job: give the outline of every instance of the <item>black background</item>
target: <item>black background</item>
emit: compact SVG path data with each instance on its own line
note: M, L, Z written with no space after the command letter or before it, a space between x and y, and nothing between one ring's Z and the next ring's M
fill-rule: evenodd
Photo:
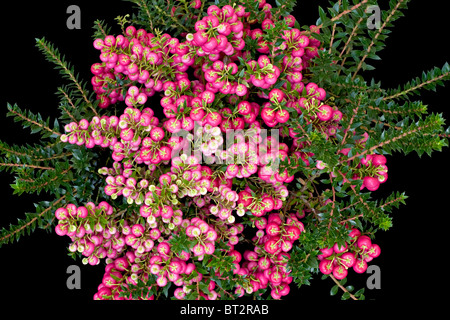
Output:
M450 210L448 208L450 172L449 166L450 154L449 148L434 153L431 158L425 155L420 159L416 154L388 156L389 180L376 195L385 195L392 191L405 191L409 198L406 205L393 212L394 226L387 232L378 232L376 242L381 246L382 255L371 262L381 268L381 290L366 290L366 302L356 306L367 306L371 310L378 310L383 306L392 306L401 311L400 301L414 302L414 307L439 306L446 302L441 290L447 291L449 263L445 259L449 252L448 227ZM75 67L82 80L90 81L90 65L98 60L98 51L92 47L92 26L95 19L105 20L118 31L114 17L132 12L132 4L122 1L63 1L54 2L9 2L2 15L1 67L2 77L0 111L0 138L11 145L38 142L38 136L31 135L6 116L6 103L16 103L23 109L28 109L45 117L57 115L57 99L54 93L62 80L52 65L46 61L35 46L35 38L44 36L56 46ZM92 297L102 277L103 266L85 266L67 256L68 238L38 230L32 235L21 238L19 242L3 246L0 250L1 304L8 309L14 303L43 302L38 312L64 305L79 307L77 313L82 314L84 306L112 306L92 303ZM449 31L448 10L436 2L415 0L410 3L404 17L397 21L384 50L379 53L383 60L373 63L377 70L366 73L368 79L372 77L381 82L384 88L396 87L436 66L441 67L450 57L447 45ZM333 285L331 280L321 280L317 275L311 286L292 291L283 303L271 304L272 315L294 312L300 314L308 309L319 314L328 310L339 313L355 306L340 302L340 296L331 297L328 292ZM38 197L33 195L13 196L9 186L14 180L12 175L2 172L0 176L1 199L0 226L7 226L26 212L34 212L33 202L52 199L44 193ZM448 87L438 87L436 92L423 92L421 98L433 112L443 112L446 118L450 118L449 104L446 95ZM296 7L296 15L302 25L315 23L318 16L317 5L326 6L328 1L303 1ZM66 288L67 267L73 263L81 267L81 290L70 290ZM67 6L77 4L81 9L81 30L69 30L66 26ZM365 287L368 274L357 275L350 271L348 282L358 288ZM154 311L177 313L181 304L171 308L167 303L151 304ZM386 1L380 1L382 9L386 8Z

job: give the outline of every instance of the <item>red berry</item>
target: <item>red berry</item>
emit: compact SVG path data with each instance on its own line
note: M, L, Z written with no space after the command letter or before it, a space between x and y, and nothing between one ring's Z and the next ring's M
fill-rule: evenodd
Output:
M328 247L330 248L324 248L320 249L321 255L319 256L322 256L324 258L328 257L332 255L334 251L332 247Z
M265 250L269 253L272 254L276 253L280 248L281 243L280 242L279 238L274 237L270 239L264 244L264 246Z
M333 115L333 110L330 106L326 105L323 105L318 108L317 117L322 121L327 121L331 119Z
M238 105L238 110L240 114L245 116L246 115L250 114L252 110L252 108L251 104L247 101L241 101Z
M369 249L367 253L368 253L370 257L375 258L379 256L381 252L381 248L376 244L372 244L372 245Z
M364 235L360 235L356 243L359 248L367 251L372 245L371 239L368 236Z
M356 261L356 259L354 253L350 252L347 252L343 254L339 257L341 264L342 264L348 268L352 267Z
M357 259L355 262L355 264L353 266L354 271L358 273L364 273L366 271L368 266L366 261L365 260Z
M385 165L387 161L385 156L383 155L374 154L372 158L372 164L375 166Z
M298 227L294 226L291 226L286 229L286 231L287 237L292 241L299 239L301 232L301 231Z
M353 238L358 238L361 234L361 232L357 229L352 229L350 233L349 234L350 237Z
M262 203L264 207L264 211L269 212L273 210L275 205L274 200L269 196L267 196L262 198L261 203Z
M379 183L378 178L367 176L363 178L363 186L365 186L368 190L372 191L376 191L379 187L380 185L380 181Z
M67 219L69 214L68 213L67 209L63 208L58 208L55 212L55 217L59 220L63 220Z
M336 242L333 247L334 252L338 254L344 252L346 249L347 251L347 246L346 242L344 246L339 246Z
M273 121L275 119L276 113L272 108L268 107L264 107L261 111L261 116L264 121Z
M346 268L342 265L338 265L334 267L332 273L333 271L333 275L336 279L341 280L345 278L347 276L348 272L347 268Z
M280 233L280 229L278 224L272 222L268 224L266 228L266 233L271 236L275 236L279 234Z
M245 209L247 207L253 202L251 193L247 191L244 190L240 192L239 191L238 196L239 196L238 203L242 203L244 206Z
M324 259L320 261L319 266L319 270L324 274L330 274L333 270L333 262L332 260Z
M284 123L288 121L289 119L289 112L286 110L278 110L275 115L275 119L280 123Z

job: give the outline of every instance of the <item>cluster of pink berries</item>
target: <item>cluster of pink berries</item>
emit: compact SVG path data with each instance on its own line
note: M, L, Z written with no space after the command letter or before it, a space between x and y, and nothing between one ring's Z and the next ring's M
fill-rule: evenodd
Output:
M245 286L239 285L235 290L235 294L242 296L246 293L254 293L261 289L270 288L270 293L273 299L279 299L289 293L290 289L289 285L293 279L290 275L287 266L290 256L288 252L291 250L294 242L299 239L301 233L304 229L303 225L293 213L286 216L274 212L269 214L267 218L263 217L258 217L253 220L258 231L253 239L255 246L253 250L246 250L242 256L240 252L234 250L230 251L230 255L234 256L234 262L236 266L233 273L245 276L250 280Z
M64 207L59 208L54 212L59 224L54 229L59 236L69 236L72 242L69 246L69 252L79 252L84 256L83 263L93 265L97 265L102 258L115 258L125 250L125 242L119 231L117 223L112 217L114 210L112 206L103 200L97 206L91 202L79 207L73 204L68 204Z
M204 298L211 300L218 298L218 293L214 291L216 283L197 271L194 261L202 261L206 256L214 254L217 237L228 237L230 245L239 241L234 240L243 230L243 226L239 224L224 229L224 226L214 227L201 218L195 217L191 219L182 219L182 212L173 212L178 217L180 222L166 228L147 226L140 224L135 224L131 226L125 225L120 232L124 237L124 242L129 248L123 255L107 260L107 264L102 282L98 287L98 291L93 298L102 300L109 299L119 300L126 299L132 299L132 295L123 297L121 293L132 285L136 285L139 280L145 283L152 277L156 280L149 288L153 286L160 288L167 286L170 281L176 287L172 294L178 299L182 299L191 291L189 287L200 282L207 283L209 290L209 294L201 293ZM169 242L172 236L185 232L192 244L189 251L174 252ZM150 300L154 299L154 295L140 296L140 299ZM220 275L219 270L216 275Z
M272 211L281 209L283 205L283 201L287 198L288 192L287 187L283 185L277 188L274 188L272 194L264 193L256 195L248 186L243 190L239 192L239 198L237 202L238 206L238 210L247 210L251 212L253 216L257 217L261 217Z
M120 224L115 224L114 215L117 214L111 205L103 201L97 206L92 203L77 207L73 204L69 204L56 210L55 215L59 222L55 229L57 234L61 236L67 235L71 238L72 242L68 249L72 252L79 252L86 257L82 261L96 266L102 258L106 258L107 264L102 282L99 286L94 299L124 299L118 295L131 284L136 285L139 280L146 282L151 274L156 277L156 286L165 287L170 280L180 289L174 292L176 297L181 298L189 291L188 286L202 280L202 275L187 278L196 268L194 264L190 259L202 260L205 256L214 253L216 241L218 237L229 239L229 245L232 246L238 243L238 236L244 229L242 224L236 224L227 228L225 224L216 227L197 217L190 219L183 219L183 214L181 210L162 209L160 213L154 215L151 223L145 224L137 223L129 224L126 219ZM168 241L175 235L184 232L193 243L189 251L184 251L174 254ZM215 299L218 295L211 290L210 296L204 296L210 299Z
M364 273L368 266L368 262L380 255L381 251L380 247L376 244L373 244L369 236L360 234L362 233L357 229L352 229L349 235L352 239L343 246L339 246L337 243L332 247L321 249L321 253L318 257L320 261L319 264L319 270L324 274L330 274L332 273L335 278L340 280L344 278L348 275L348 269L351 268L358 273Z
M128 26L125 31L125 35L113 36L109 35L102 39L96 39L93 46L101 51L100 58L102 62L93 64L91 70L94 75L91 81L100 102L99 107L104 108L119 101L124 101L129 107L144 104L148 98L163 90L163 84L166 80L165 75L176 71L179 79L187 77L185 72L195 60L187 54L188 50L185 43L180 43L178 39L166 34L156 36L142 29L136 30L135 26ZM122 81L130 81L138 83L141 87L135 90L123 92L124 88L117 84L118 78Z
M300 220L305 213L288 214L282 210L290 193L287 186L295 177L273 166L277 161L299 159L308 168L314 154L305 150L311 143L299 128L288 126L288 133L282 133L284 124L301 115L308 125L328 139L333 139L344 116L337 106L326 104L327 92L315 83L306 81L302 75L317 54L320 43L311 34L320 30L312 25L307 33L294 28L295 19L291 16L284 17L289 28L280 33L281 44L269 43L264 39L275 25L270 3L259 0L259 7L264 13L263 21L249 21L249 12L241 5L209 6L206 15L197 21L194 32L184 34L184 42L167 34L154 34L129 25L123 34L94 40L94 47L100 51L100 62L92 65L92 83L101 109L122 101L126 106L121 115L95 117L67 124L61 141L91 148L96 146L112 149L112 166L99 169L99 173L105 176L105 194L113 200L123 196L132 209L113 214L113 208L105 202L78 207L71 204L57 210L56 216L60 221L55 232L72 237L71 251L80 251L86 258L85 263L97 264L101 258L106 258L105 274L94 299L132 299L120 295L133 284L154 282L147 288L157 290L171 283L175 284L174 297L183 299L190 293L193 284L206 284L209 293L197 292L205 299L217 299L220 295L212 278L198 271L196 262L219 255L233 257L233 279L236 283L234 294L240 296L269 288L272 297L277 300L288 294L292 280L287 267L294 242L299 239L304 227ZM351 232L355 240L342 248L335 247L322 250L320 270L342 280L350 266L360 273L369 260L379 254L379 247L370 243L367 237ZM370 155L362 160L354 178L363 177L363 186L372 191L387 179L386 159L380 155ZM240 253L237 248L244 229L239 219L248 219L258 229L252 240L255 249ZM158 119L147 98L157 94L165 119ZM171 239L183 236L188 238L186 251L173 250ZM263 128L272 128L291 142L282 142L262 134ZM221 134L244 129L249 136L238 133L236 143L228 144ZM256 58L246 44L246 38L257 40ZM315 166L321 170L328 166L318 159ZM211 165L216 161L221 164L230 160L219 170ZM203 3L198 0L190 4L199 9ZM215 270L217 277L221 278L226 270ZM262 102L251 101L255 92ZM347 157L349 149L343 149L340 154ZM150 293L140 299L155 299ZM194 155L184 153L184 149L193 150ZM120 224L115 220L116 214L121 216ZM333 178L338 173L329 168ZM177 135L184 131L187 136ZM301 165L296 161L291 166Z
M386 156L379 154L369 154L361 160L361 166L364 166L366 170L366 174L363 178L362 190L364 187L371 191L375 191L379 188L380 184L386 182L388 175L388 168L386 165Z
M370 191L376 191L382 183L386 182L388 178L388 173L387 160L385 156L380 154L369 154L360 159L360 162L355 169L353 180L362 180L362 184L360 190L366 188ZM369 137L368 133L365 132L362 138L357 141L357 146L363 148ZM316 162L316 167L321 170L326 169L327 164L320 160ZM347 156L351 148L345 148L339 151L344 155ZM331 171L330 173L333 178L337 177L338 173ZM345 182L349 182L347 178L343 178Z
M112 148L114 152L112 157L115 161L119 161L125 157L124 147L131 150L142 144L142 136L147 135L151 136L145 141L148 142L153 136L154 141L160 141L164 133L160 128L156 128L159 122L158 118L154 116L154 111L150 108L145 108L142 111L128 106L120 117L112 116L93 117L90 121L83 119L78 122L71 122L65 126L65 133L61 137L61 141L79 145L84 145L88 148L92 148L97 145L103 148Z
M243 39L244 33L243 34L244 25L240 19L245 13L244 9L236 11L232 6L226 5L221 8L213 5L208 7L207 11L207 15L195 23L195 32L188 37L188 41L196 48L196 54L199 56L208 56L209 60L215 61L220 59L220 53L230 56L234 54L236 50L242 50L246 44Z

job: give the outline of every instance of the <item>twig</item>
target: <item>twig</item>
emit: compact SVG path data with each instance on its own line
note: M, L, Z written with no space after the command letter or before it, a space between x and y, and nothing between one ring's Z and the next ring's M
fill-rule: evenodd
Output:
M366 53L362 58L357 67L352 77L352 81L354 80L359 70L361 69L362 65L367 57L376 41L380 35L382 31L390 20L395 12L397 11L399 7L405 0L399 0L397 4L386 19L383 24L380 28L377 33L372 40L372 41L368 47Z
M370 153L376 149L393 142L397 140L405 137L418 131L420 131L430 126L432 124L427 124L429 125L422 126L407 132L405 132L402 134L393 138L382 142L377 145L374 146L369 149L366 149L366 150L347 159L347 161L351 161L356 158L365 154Z
M0 166L18 167L26 167L35 169L48 170L55 170L55 168L50 167L46 167L34 165L23 164L7 163L0 163Z
M338 280L331 274L330 273L330 277L336 284L341 289L345 292L347 292L353 300L358 300L354 295L349 292L346 288L342 286Z
M31 224L36 220L47 212L53 207L60 202L65 198L65 195L63 195L63 196L51 204L48 208L44 210L28 222L24 225L10 233L1 238L0 237L0 242L10 237L19 232Z
M333 22L340 19L343 16L350 13L358 8L362 5L366 3L369 0L364 0L360 3L355 5L351 8L345 11L344 11L335 17L330 20ZM318 29L319 29L323 27L323 24L320 24L320 25L315 28Z
M416 90L426 85L439 80L449 75L450 73L450 72L447 72L435 78L429 80L425 82L419 84L406 90L390 96L382 98L384 99L382 100L387 100L394 99L398 97L406 94L411 91Z
M12 109L9 110L9 111L14 114L27 121L28 122L32 123L52 133L60 136L61 134L61 133L54 131L48 127L42 124L37 122L30 119L18 112Z

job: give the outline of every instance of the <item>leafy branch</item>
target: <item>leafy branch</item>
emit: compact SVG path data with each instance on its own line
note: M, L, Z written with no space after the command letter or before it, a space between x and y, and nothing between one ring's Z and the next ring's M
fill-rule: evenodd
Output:
M421 89L432 90L434 91L438 85L444 86L444 81L450 80L450 67L448 63L445 63L443 67L441 68L436 67L431 70L427 72L423 72L422 78L416 78L405 84L402 88L400 87L396 90L392 90L388 91L389 95L383 98L384 101L393 99L404 98L411 94L417 93Z
M389 15L385 18L382 25L377 31L377 33L373 36L372 40L366 49L364 54L361 59L354 73L353 72L352 80L354 80L358 72L363 65L364 61L368 58L371 53L372 49L377 42L377 39L382 35L385 28L398 18L401 16L399 12L400 7L404 7L409 0L399 0L396 5L392 9L392 2L390 3L391 7Z
M19 240L20 237L25 234L25 231L28 235L35 230L36 226L38 226L41 228L48 228L54 218L52 213L52 209L54 209L59 203L63 202L66 196L64 195L51 203L46 202L42 202L36 206L36 213L25 213L25 219L18 219L18 223L15 225L10 225L8 229L4 228L0 231L0 247L4 244Z
M37 133L43 129L49 132L55 136L59 136L62 134L58 132L49 128L49 119L43 120L40 114L35 115L29 111L23 111L15 104L11 106L8 102L7 106L8 110L7 116L12 116L16 122L21 121L24 128L31 127L31 133ZM47 134L42 134L43 137L52 136ZM55 119L55 127L59 127L57 122Z
M66 78L73 82L72 84L79 92L87 105L92 111L94 115L99 116L88 96L88 92L85 87L83 83L79 81L77 76L75 73L73 68L65 59L54 46L44 38L36 39L36 45L49 61L55 64L57 69L59 69L61 74Z

